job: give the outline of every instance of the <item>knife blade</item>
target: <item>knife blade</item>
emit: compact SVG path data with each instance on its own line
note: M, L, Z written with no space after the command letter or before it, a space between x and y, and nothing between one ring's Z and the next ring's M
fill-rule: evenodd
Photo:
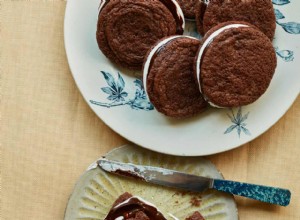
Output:
M139 180L158 185L175 188L188 191L198 192L202 192L208 189L213 189L224 192L265 202L282 206L286 206L290 203L291 193L288 189L252 184L226 180L204 177L158 167L139 165L110 160L102 158L97 161L98 166L105 171L115 174Z

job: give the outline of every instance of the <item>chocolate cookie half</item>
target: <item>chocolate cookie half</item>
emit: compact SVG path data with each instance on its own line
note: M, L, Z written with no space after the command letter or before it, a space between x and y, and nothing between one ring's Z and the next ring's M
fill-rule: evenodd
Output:
M247 23L241 22L227 22L218 25L211 29L205 36L196 57L195 64L195 68L196 80L204 97L212 106L219 107L236 107L251 104L265 93L271 81L277 65L276 55L270 39L261 32L255 27Z
M160 40L148 54L143 67L143 81L148 97L158 111L170 117L183 118L191 116L204 110L207 105L198 88L193 76L193 64L195 56L199 47L200 41L195 38L184 36L173 36Z
M274 36L276 27L276 22L275 15L273 7L271 0L209 0L201 0L196 9L196 19L198 31L203 35L209 30L216 25L223 22L232 21L244 21L254 25L260 29L266 35L272 40Z
M138 70L142 68L143 61L146 54L152 45L160 39L164 37L176 34L182 34L184 27L184 19L183 14L178 4L175 0L125 0L102 0L99 13L96 36L99 48L105 56L118 65L132 69Z
M185 18L190 19L195 19L195 15L196 5L197 5L199 0L177 0L182 10L185 17Z
M114 203L111 209L104 220L166 220L166 219L160 211L152 204L146 201L141 198L136 196L132 196L132 195L126 192L127 193L122 194Z

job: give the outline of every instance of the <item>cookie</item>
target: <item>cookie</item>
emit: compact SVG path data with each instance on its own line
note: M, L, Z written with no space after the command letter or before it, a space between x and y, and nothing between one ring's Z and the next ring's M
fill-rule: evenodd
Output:
M205 35L195 60L195 76L200 90L205 98L212 106L219 107L236 107L251 104L264 94L270 83L277 65L276 55L270 39L255 27L250 24L243 22L227 22L218 25L213 28Z
M200 42L200 41L194 38L185 36L173 36L161 40L160 42L155 45L153 49L149 52L144 64L143 71L143 81L146 92L152 103L158 111L170 117L179 118L185 118L196 114L204 110L207 104L203 98L193 77L193 66L194 58L197 52Z
M119 196L119 197L114 203L112 207L107 215L104 220L115 220L119 219L126 220L166 220L166 219L160 211L152 204L139 197L135 196L132 196L130 193L126 192L125 193Z
M264 34L268 36L271 41L274 37L276 26L276 22L275 15L273 7L271 0L211 0L209 1L205 0L201 0L196 9L196 19L198 31L203 35L209 30L216 25L223 22L232 21L244 21L254 25L260 29Z
M177 0L177 1L179 4L182 10L185 17L185 18L190 19L195 19L195 15L196 5L197 4L199 0Z
M96 37L98 45L103 54L116 64L134 70L141 70L144 58L148 50L160 39L164 37L176 34L183 34L184 22L183 14L179 6L175 0L120 0L103 0L100 5L100 10L98 18L97 30Z

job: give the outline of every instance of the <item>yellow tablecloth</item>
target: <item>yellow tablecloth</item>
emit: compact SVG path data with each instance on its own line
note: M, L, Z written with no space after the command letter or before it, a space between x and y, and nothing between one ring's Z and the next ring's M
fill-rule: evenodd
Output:
M75 85L69 69L64 49L63 32L64 9L65 11L66 1L0 1L1 20L0 26L1 90L1 200L2 220L55 220L63 219L65 207L69 196L76 181L89 164L101 155L111 149L127 142L109 128L95 115L84 101ZM291 205L285 208L268 205L244 199L238 199L238 206L241 220L276 220L295 220L300 219L300 100L299 97L292 107L282 119L266 133L252 142L232 151L208 157L213 161L226 177L231 179L269 185L274 185L291 189L292 193Z

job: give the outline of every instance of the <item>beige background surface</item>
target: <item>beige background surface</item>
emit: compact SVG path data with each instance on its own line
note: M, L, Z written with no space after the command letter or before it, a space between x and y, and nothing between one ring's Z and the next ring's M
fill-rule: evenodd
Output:
M0 1L1 17L0 37L1 47L1 156L1 198L2 220L55 220L63 219L64 211L68 198L76 181L89 164L108 150L127 142L109 128L92 112L84 101L74 83L66 59L63 40L63 24L65 5L65 1ZM275 185L291 189L293 195L291 205L286 208L272 206L238 198L239 211L241 220L273 220L277 219L292 220L300 219L300 97L282 119L272 128L258 139L235 150L225 153L208 157L214 162L227 178L238 180L270 185Z

